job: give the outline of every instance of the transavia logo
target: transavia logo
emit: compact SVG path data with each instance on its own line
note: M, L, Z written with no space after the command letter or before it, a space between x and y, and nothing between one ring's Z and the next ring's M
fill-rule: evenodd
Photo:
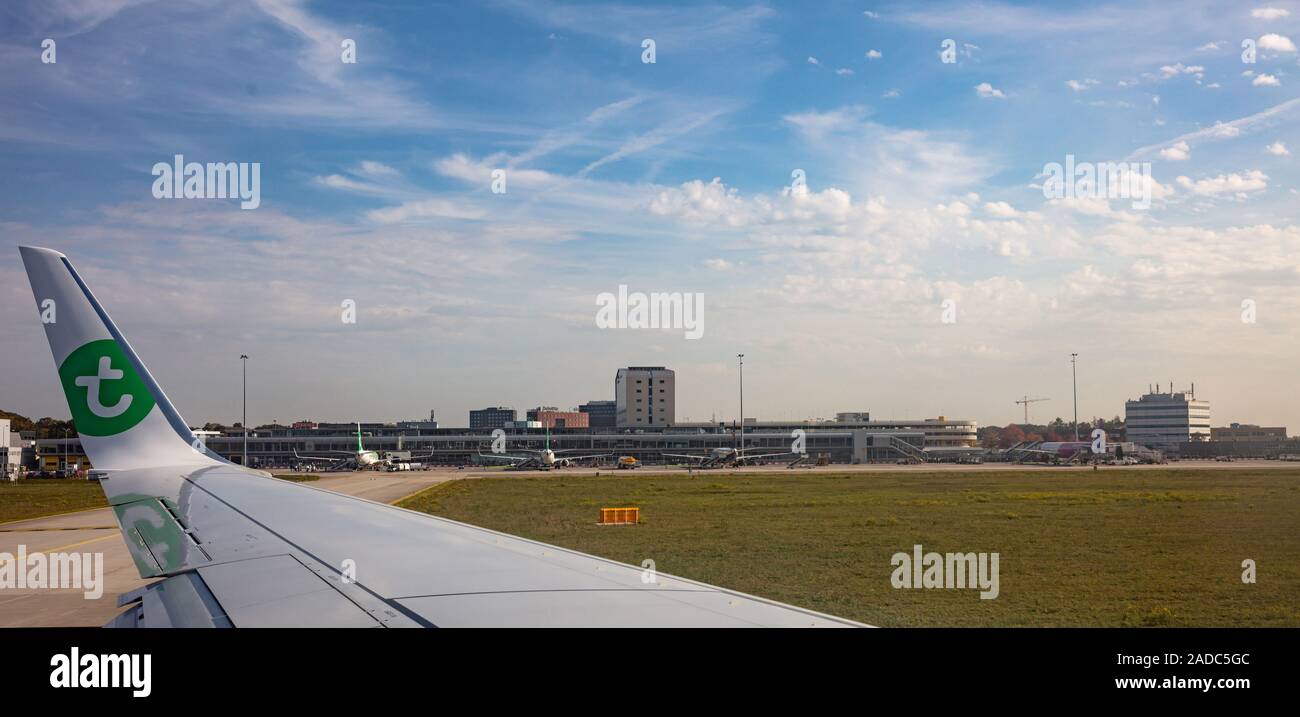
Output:
M155 402L150 392L127 360L115 340L107 339L90 342L73 351L65 360L58 371L78 433L91 436L108 436L124 432L139 423L153 409Z
M123 654L81 654L78 647L72 647L68 654L54 654L50 661L51 668L50 683L53 688L131 688L133 697L148 697L151 693L151 655Z

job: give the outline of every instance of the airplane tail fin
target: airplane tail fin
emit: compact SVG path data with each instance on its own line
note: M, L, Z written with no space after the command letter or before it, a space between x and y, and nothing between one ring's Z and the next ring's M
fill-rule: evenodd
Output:
M64 254L49 249L23 246L19 248L69 408L85 454L96 470L118 470L164 466L227 463L199 442Z

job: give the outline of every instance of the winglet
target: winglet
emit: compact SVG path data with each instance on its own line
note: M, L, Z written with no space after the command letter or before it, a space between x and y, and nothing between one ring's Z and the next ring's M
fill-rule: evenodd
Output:
M226 463L200 443L63 253L44 248L20 246L21 255L65 395L85 453L97 470L117 470L163 466Z

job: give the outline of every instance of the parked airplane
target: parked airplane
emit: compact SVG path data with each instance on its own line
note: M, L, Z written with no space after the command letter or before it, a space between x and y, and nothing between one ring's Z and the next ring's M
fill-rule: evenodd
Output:
M529 469L546 470L571 466L578 462L611 456L612 453L582 455L578 456L563 456L558 454L570 453L581 449L552 450L549 445L549 427L546 433L544 448L540 450L532 449L517 449L529 455L517 455L492 453L486 454L479 452L480 459L506 461L511 463L510 469L523 470Z
M141 577L160 579L118 598L128 609L109 624L116 627L192 626L377 627L492 626L854 626L858 623L661 573L646 583L642 568L273 477L212 455L194 435L123 335L63 254L45 248L19 247L39 312L57 306L57 320L42 322L83 449L93 465Z
M711 449L703 455L695 454L662 454L668 458L677 458L697 461L697 466L703 468L736 467L751 464L765 459L785 456L804 455L794 451L780 452L755 452L755 449L739 449L727 447L720 447Z
M1017 449L1023 452L1032 454L1042 459L1057 460L1066 460L1073 459L1077 454L1089 452L1092 443L1083 441L1057 441L1055 442L1044 442L1033 448Z
M381 457L378 451L364 449L360 423L357 423L357 449L353 451L343 451L337 450L321 451L333 455L325 456L299 455L295 448L294 454L297 459L311 461L326 461L342 466L353 465L360 469L384 467L391 466L395 462L389 457ZM413 455L409 458L413 461L432 457L433 452L417 456Z

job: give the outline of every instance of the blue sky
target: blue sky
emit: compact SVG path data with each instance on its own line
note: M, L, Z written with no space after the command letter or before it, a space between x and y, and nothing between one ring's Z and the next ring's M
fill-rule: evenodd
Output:
M1005 425L1021 414L1013 399L1027 393L1053 398L1034 407L1038 418L1070 415L1069 352L1080 352L1080 417L1116 415L1152 382L1195 383L1218 425L1233 421L1300 426L1294 375L1300 312L1300 233L1294 151L1300 151L1300 5L1289 3L604 3L154 2L69 0L7 3L0 14L0 223L10 260L0 263L0 331L7 337L0 406L32 415L66 415L14 246L31 242L67 252L191 422L236 419L240 352L252 354L250 420L401 419L437 411L447 425L463 424L469 407L568 405L610 396L616 367L660 363L678 369L678 419L734 415L735 353L747 353L747 413L770 419L826 416L838 410L869 410L878 418L946 415ZM601 330L594 325L595 297L624 284L637 291L703 292L708 332L697 341L673 331ZM178 154L193 162L261 162L261 207L242 211L236 201L154 199L150 167ZM1043 167L1070 154L1080 162L1150 162L1152 206L1138 211L1125 200L1044 198ZM357 324L339 323L341 300L357 301ZM491 193L491 170L506 169L507 192ZM342 40L356 40L357 63L340 62ZM43 39L57 42L57 63L41 63ZM642 63L644 39L655 40L656 62ZM1241 321L1245 300L1256 304L1256 322ZM1256 44L1255 63L1242 62L1245 39ZM941 320L945 300L956 305L956 323ZM806 175L806 190L790 187L795 169ZM941 61L950 38L956 62Z

